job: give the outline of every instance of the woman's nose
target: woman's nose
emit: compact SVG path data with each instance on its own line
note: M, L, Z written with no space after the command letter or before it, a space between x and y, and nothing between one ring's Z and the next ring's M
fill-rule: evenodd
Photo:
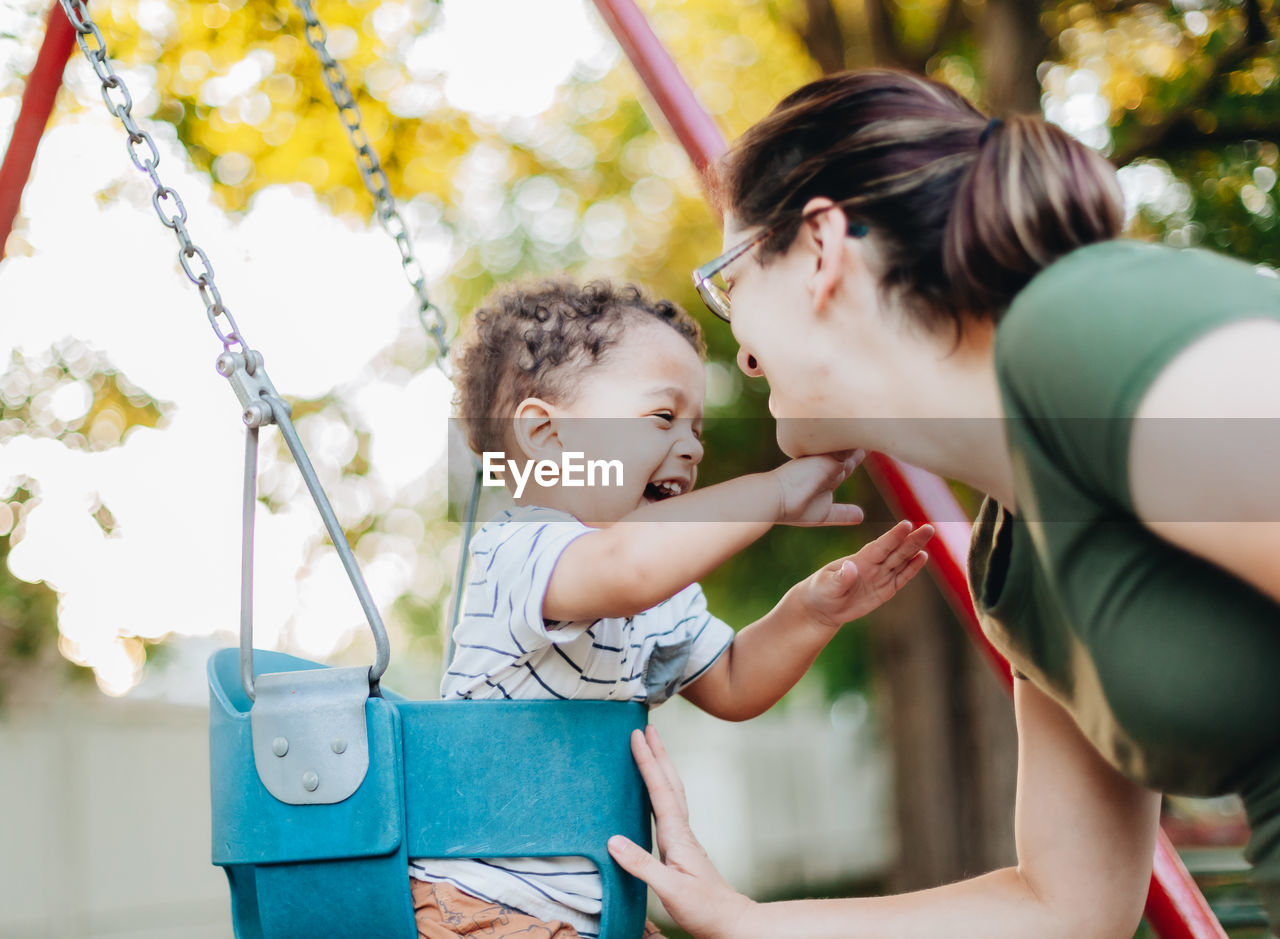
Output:
M738 366L744 374L750 377L759 377L763 375L755 356L747 351L744 347L740 347L736 357Z

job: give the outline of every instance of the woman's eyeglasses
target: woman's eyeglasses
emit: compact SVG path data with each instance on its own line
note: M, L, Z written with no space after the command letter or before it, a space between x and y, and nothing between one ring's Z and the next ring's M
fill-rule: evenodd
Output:
M775 233L777 226L765 229L704 265L693 271L692 276L696 289L710 311L725 322L729 322L731 306L729 297L720 275L724 268L745 254L766 238Z
M731 304L721 273L727 266L744 255L757 245L777 232L785 222L780 222L757 233L747 240L730 249L718 257L693 271L692 278L698 293L710 311L725 322L730 322ZM850 222L848 233L852 237L864 237L869 231L863 223ZM801 222L835 206L834 203L801 217Z

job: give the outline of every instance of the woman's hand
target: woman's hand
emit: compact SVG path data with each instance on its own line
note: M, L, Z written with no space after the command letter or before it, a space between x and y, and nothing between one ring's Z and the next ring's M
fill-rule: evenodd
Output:
M676 923L698 939L744 939L749 936L748 916L754 905L750 899L736 892L723 879L690 829L687 803L682 784L655 728L649 725L644 732L634 731L631 737L632 752L649 793L655 817L659 860L625 837L618 835L609 839L608 850L616 862L627 871L650 885Z
M834 629L865 615L890 599L924 567L928 557L923 548L934 535L933 526L925 524L913 530L910 522L904 520L854 554L831 562L797 586L798 597L810 618Z
M845 525L861 522L864 514L857 505L834 503L833 491L848 478L865 457L865 451L858 450L851 453L829 454L802 457L794 459L770 472L780 487L780 499L777 519L779 523L807 526Z

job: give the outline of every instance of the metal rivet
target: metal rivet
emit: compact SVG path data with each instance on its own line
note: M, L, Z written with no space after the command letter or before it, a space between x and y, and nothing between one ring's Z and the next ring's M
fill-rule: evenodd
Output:
M309 792L313 792L318 788L319 782L318 776L315 772L309 771L302 775L302 783L304 788Z
M243 415L243 420L247 427L260 427L272 422L272 412L269 404L264 401L255 401L246 408Z
M272 742L272 752L278 757L284 757L287 753L289 749L289 744L286 738L282 737L276 737Z
M331 742L331 749L336 754L343 754L347 748L347 742L342 738L334 738Z

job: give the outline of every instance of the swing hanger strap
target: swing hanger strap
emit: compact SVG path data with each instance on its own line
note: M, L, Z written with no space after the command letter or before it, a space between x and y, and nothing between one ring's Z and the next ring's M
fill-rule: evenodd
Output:
M107 108L122 124L128 136L127 149L135 167L149 176L153 185L152 204L161 223L174 232L179 244L178 259L185 275L198 288L211 327L226 351L234 345L246 353L249 348L237 323L225 305L214 279L214 270L205 251L194 243L186 227L187 211L177 191L163 183L157 171L160 155L153 138L138 125L132 114L133 99L124 81L115 70L107 52L103 35L90 16L85 0L60 0L61 5L76 33L77 43L100 80L102 96Z
M437 347L438 360L443 368L449 359L445 316L427 295L425 272L415 253L408 229L400 215L387 176L363 126L361 113L341 66L327 48L327 31L316 15L311 0L293 0L305 22L305 38L320 60L324 81L333 99L356 155L357 169L366 188L374 200L376 216L384 230L394 239L401 257L402 268L418 299L418 314L423 326Z
M257 501L256 492L258 428L272 422L277 425L311 495L364 613L375 642L375 661L368 671L369 693L378 696L380 679L389 664L390 646L385 626L373 600L350 545L291 419L291 408L276 392L266 374L261 355L251 350L244 354L225 352L216 360L217 371L228 379L244 407L244 419L247 426L243 512L240 643L241 678L245 693L253 700L255 696L252 662L252 590L254 513Z

